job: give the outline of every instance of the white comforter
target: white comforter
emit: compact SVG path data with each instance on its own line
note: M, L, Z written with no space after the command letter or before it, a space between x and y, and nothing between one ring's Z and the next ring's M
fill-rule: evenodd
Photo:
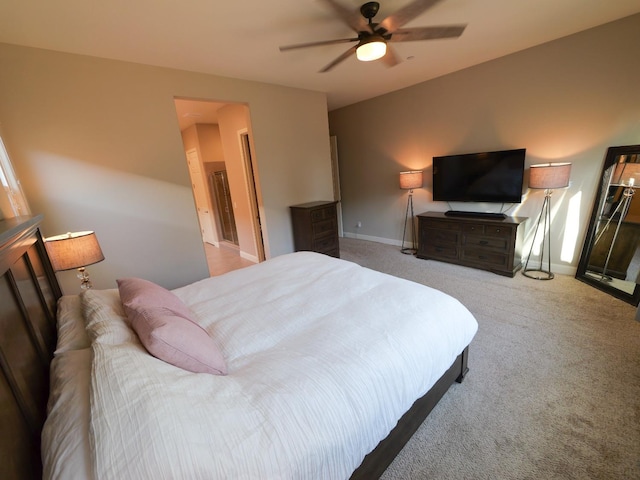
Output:
M91 404L90 442L95 476L100 479L346 479L365 457L389 432L407 409L435 383L472 339L478 327L474 318L458 301L434 289L357 266L352 263L312 253L296 253L276 258L250 268L204 280L174 291L185 302L222 349L230 370L228 377L189 373L148 355L126 323L117 290L90 291L83 294L83 307L93 351L90 398Z

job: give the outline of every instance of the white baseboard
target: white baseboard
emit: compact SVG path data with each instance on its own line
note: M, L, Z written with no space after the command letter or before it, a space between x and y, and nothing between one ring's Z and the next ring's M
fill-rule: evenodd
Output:
M344 232L344 237L369 241L401 247L403 242L397 240L354 233L348 232ZM575 276L577 270L577 266L563 264L559 265L551 263L551 272L563 275ZM529 265L530 268L536 268L539 264L538 262L532 260ZM523 259L523 265L524 263L525 259Z
M247 252L240 251L240 257L250 261L257 264L258 262L259 264L259 260L257 256L246 253Z
M392 239L359 234L348 232L344 232L344 237L363 240L392 245L400 247L403 242Z
M577 267L569 265L558 265L551 263L551 271L556 274L575 276L577 269ZM529 268L537 268L540 264L537 262L529 262ZM527 259L523 259L523 266L524 268L524 263ZM547 263L542 267L546 269Z

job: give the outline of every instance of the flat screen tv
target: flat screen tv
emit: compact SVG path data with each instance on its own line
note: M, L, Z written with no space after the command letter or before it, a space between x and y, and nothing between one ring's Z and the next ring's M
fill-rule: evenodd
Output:
M522 192L525 154L526 148L509 150L433 157L433 201L460 202L520 203L522 199Z

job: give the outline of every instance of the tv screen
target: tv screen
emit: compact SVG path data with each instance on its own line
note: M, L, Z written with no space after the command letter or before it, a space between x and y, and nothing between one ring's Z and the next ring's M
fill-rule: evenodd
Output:
M522 199L522 193L525 153L526 149L516 149L511 150L433 157L433 201L440 201L508 203L520 203Z

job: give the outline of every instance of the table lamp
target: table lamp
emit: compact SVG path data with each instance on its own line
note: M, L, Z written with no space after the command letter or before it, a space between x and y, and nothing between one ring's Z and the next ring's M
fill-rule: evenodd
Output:
M45 246L53 267L54 271L62 271L74 269L79 270L77 275L81 282L81 288L84 290L93 288L89 275L86 270L86 266L97 263L105 259L102 252L95 233L91 231L84 231L59 235L51 237L45 239Z

